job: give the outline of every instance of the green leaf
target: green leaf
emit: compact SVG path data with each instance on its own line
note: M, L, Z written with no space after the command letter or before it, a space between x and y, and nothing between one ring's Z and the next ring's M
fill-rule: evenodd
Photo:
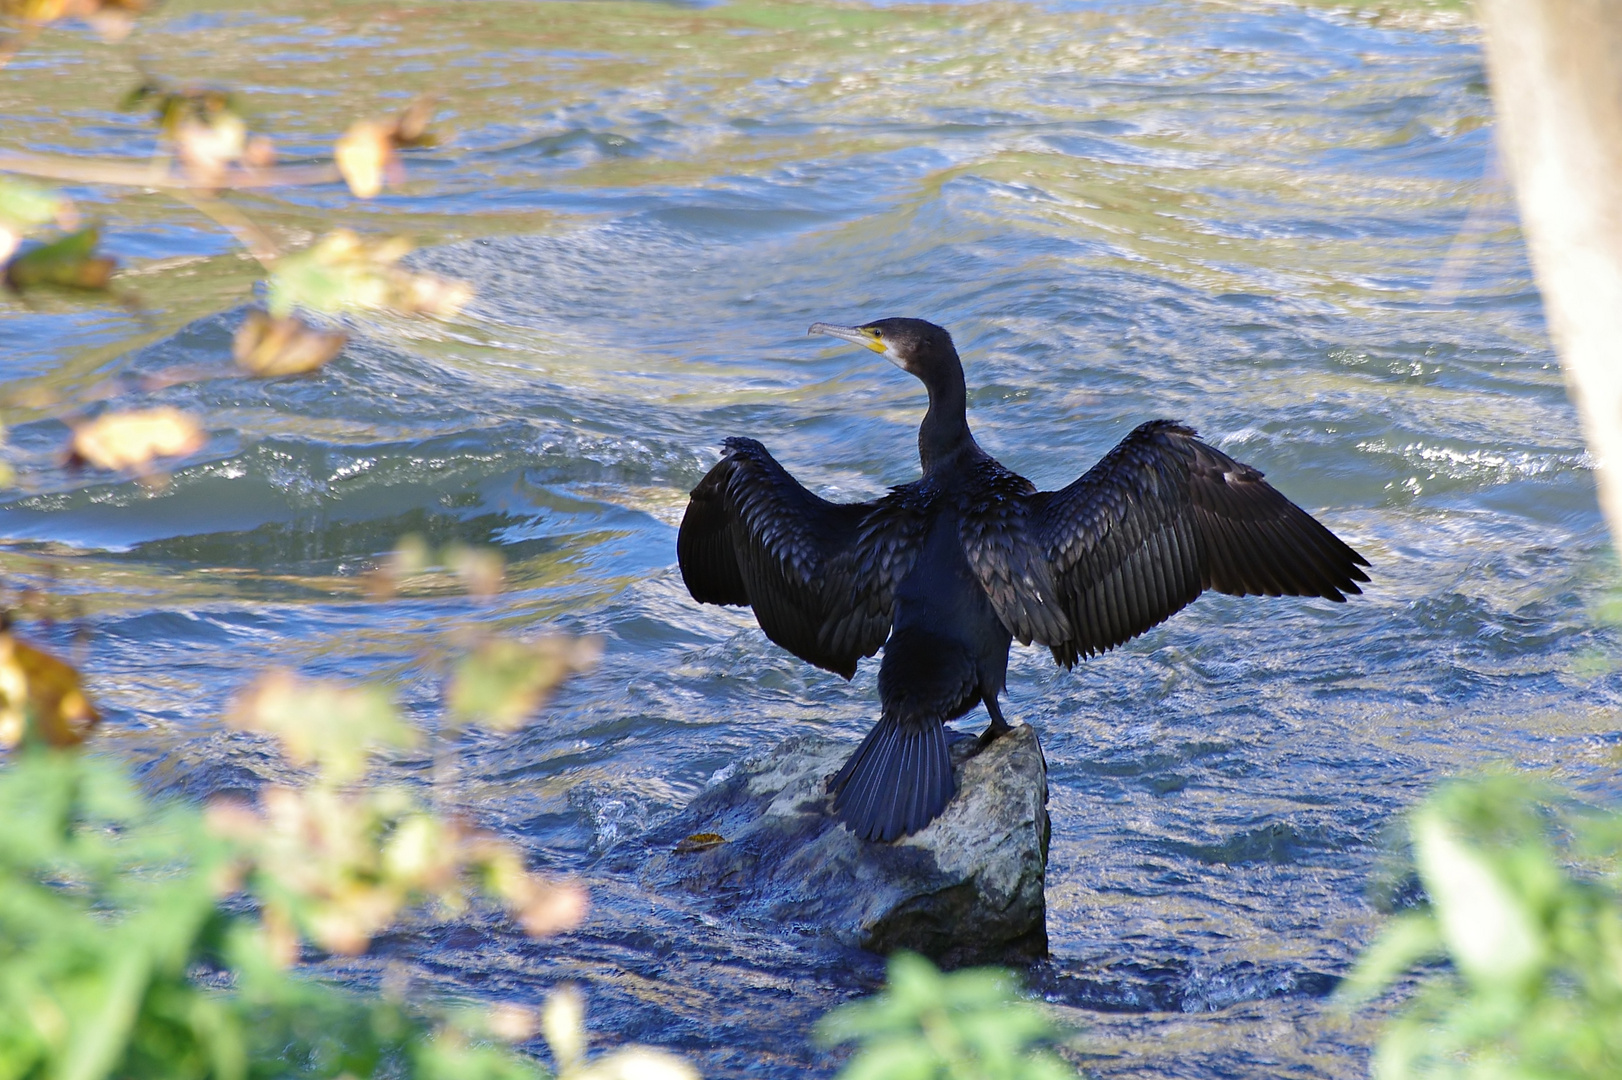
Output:
M883 994L834 1009L815 1026L816 1041L823 1046L858 1040L863 1045L839 1080L875 1080L892 1077L1005 1077L1015 1080L1049 1080L1056 1077L1074 1078L1076 1072L1055 1055L1031 1047L1054 1036L1055 1027L1045 1009L1022 998L1013 974L998 968L982 968L942 974L925 958L900 952L890 959L888 984Z
M839 1074L839 1080L929 1080L941 1074L937 1055L923 1042L894 1041L876 1044L859 1052Z
M1442 953L1444 947L1436 922L1429 913L1410 913L1393 920L1359 958L1354 968L1336 992L1338 999L1350 1004L1367 1000L1376 996L1399 976L1421 961Z
M1440 932L1456 965L1469 977L1485 983L1513 983L1523 981L1543 964L1543 943L1532 913L1506 883L1503 876L1480 851L1462 842L1450 822L1433 809L1418 814L1413 826L1416 863L1433 903Z

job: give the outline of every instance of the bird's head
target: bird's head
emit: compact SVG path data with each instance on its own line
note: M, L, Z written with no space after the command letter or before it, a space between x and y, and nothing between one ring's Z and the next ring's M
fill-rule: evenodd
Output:
M950 334L940 326L920 319L906 318L886 318L858 326L847 326L818 322L810 327L808 333L829 335L871 349L931 386L955 373L961 378L961 366Z

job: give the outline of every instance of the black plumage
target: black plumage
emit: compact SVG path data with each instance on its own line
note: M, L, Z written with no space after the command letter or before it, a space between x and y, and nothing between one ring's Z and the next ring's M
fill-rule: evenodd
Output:
M830 783L836 812L863 839L890 840L925 827L955 794L944 725L984 703L991 719L987 740L1008 729L999 707L1011 641L1043 644L1064 667L1138 636L1211 589L1236 595L1315 596L1341 602L1367 580L1364 558L1264 481L1262 473L1199 441L1191 428L1164 419L1141 424L1074 484L1045 493L980 450L968 428L963 368L948 332L920 319L884 319L855 328L818 323L811 328L878 351L926 384L930 404L918 435L923 476L874 501L851 504L830 503L807 491L754 439L728 438L722 459L694 489L678 538L679 563L689 592L700 602L752 606L766 636L797 656L849 679L862 659L884 649L879 676L881 719Z

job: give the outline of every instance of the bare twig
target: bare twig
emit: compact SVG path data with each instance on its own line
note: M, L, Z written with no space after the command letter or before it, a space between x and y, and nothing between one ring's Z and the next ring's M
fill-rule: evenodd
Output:
M225 229L269 272L282 253L273 240L258 226L234 207L219 200L189 193L180 189L169 192L172 197L203 214Z
M335 165L283 166L237 171L218 177L199 179L171 170L157 170L148 165L129 162L10 152L0 152L0 171L71 183L103 184L137 188L210 192L221 190L240 190L292 186L308 186L340 182L342 178Z

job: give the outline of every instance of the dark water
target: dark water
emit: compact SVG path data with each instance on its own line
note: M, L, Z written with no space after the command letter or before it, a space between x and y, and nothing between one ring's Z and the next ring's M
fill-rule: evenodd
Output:
M1372 559L1375 586L1350 604L1209 597L1144 637L1067 675L1038 650L1015 650L1008 715L1039 727L1051 768L1050 964L1032 975L1067 1019L1090 1028L1083 1060L1098 1077L1363 1076L1375 1021L1335 1013L1322 997L1379 922L1366 892L1394 816L1440 779L1501 760L1547 771L1597 798L1617 796L1615 635L1594 614L1618 584L1572 410L1565 399L1506 194L1495 177L1481 57L1468 25L1418 9L1173 1L870 7L766 2L697 6L485 2L396 9L363 4L170 15L142 43L161 66L243 86L288 154L315 153L345 116L436 86L455 134L413 162L410 185L346 216L435 240L421 261L477 284L473 313L447 328L375 324L318 377L262 383L221 375L250 271L199 218L144 195L97 204L151 311L145 324L106 310L0 308L13 457L33 481L0 504L4 570L81 598L92 633L84 661L112 731L155 787L201 795L278 772L259 746L221 730L220 711L255 667L276 661L316 675L388 679L426 728L438 720L438 681L422 659L459 620L603 634L606 661L522 733L465 739L455 801L549 865L585 875L596 903L587 928L540 944L483 915L402 932L337 972L366 985L394 964L425 994L534 1002L562 978L587 985L594 1030L689 1051L709 1076L827 1076L836 1064L806 1043L809 1022L878 978L879 963L775 926L739 925L591 868L743 754L810 727L855 740L875 715L872 667L847 684L775 649L745 615L691 604L672 563L680 508L726 434L753 434L816 491L856 499L913 478L922 388L886 364L803 333L809 322L918 314L951 327L967 360L973 426L983 446L1045 487L1065 484L1144 418L1179 417L1268 476ZM140 119L109 111L129 75L76 36L58 34L6 74L0 133L6 144L73 151L140 131ZM102 387L123 405L176 404L204 419L213 439L159 491L61 468L62 409L38 407L43 390L78 399ZM404 533L498 545L513 588L485 607L431 588L384 603L367 599L357 576ZM307 237L343 195L323 188L244 201L283 238ZM422 777L426 761L400 760L389 771ZM143 377L192 373L155 391Z

